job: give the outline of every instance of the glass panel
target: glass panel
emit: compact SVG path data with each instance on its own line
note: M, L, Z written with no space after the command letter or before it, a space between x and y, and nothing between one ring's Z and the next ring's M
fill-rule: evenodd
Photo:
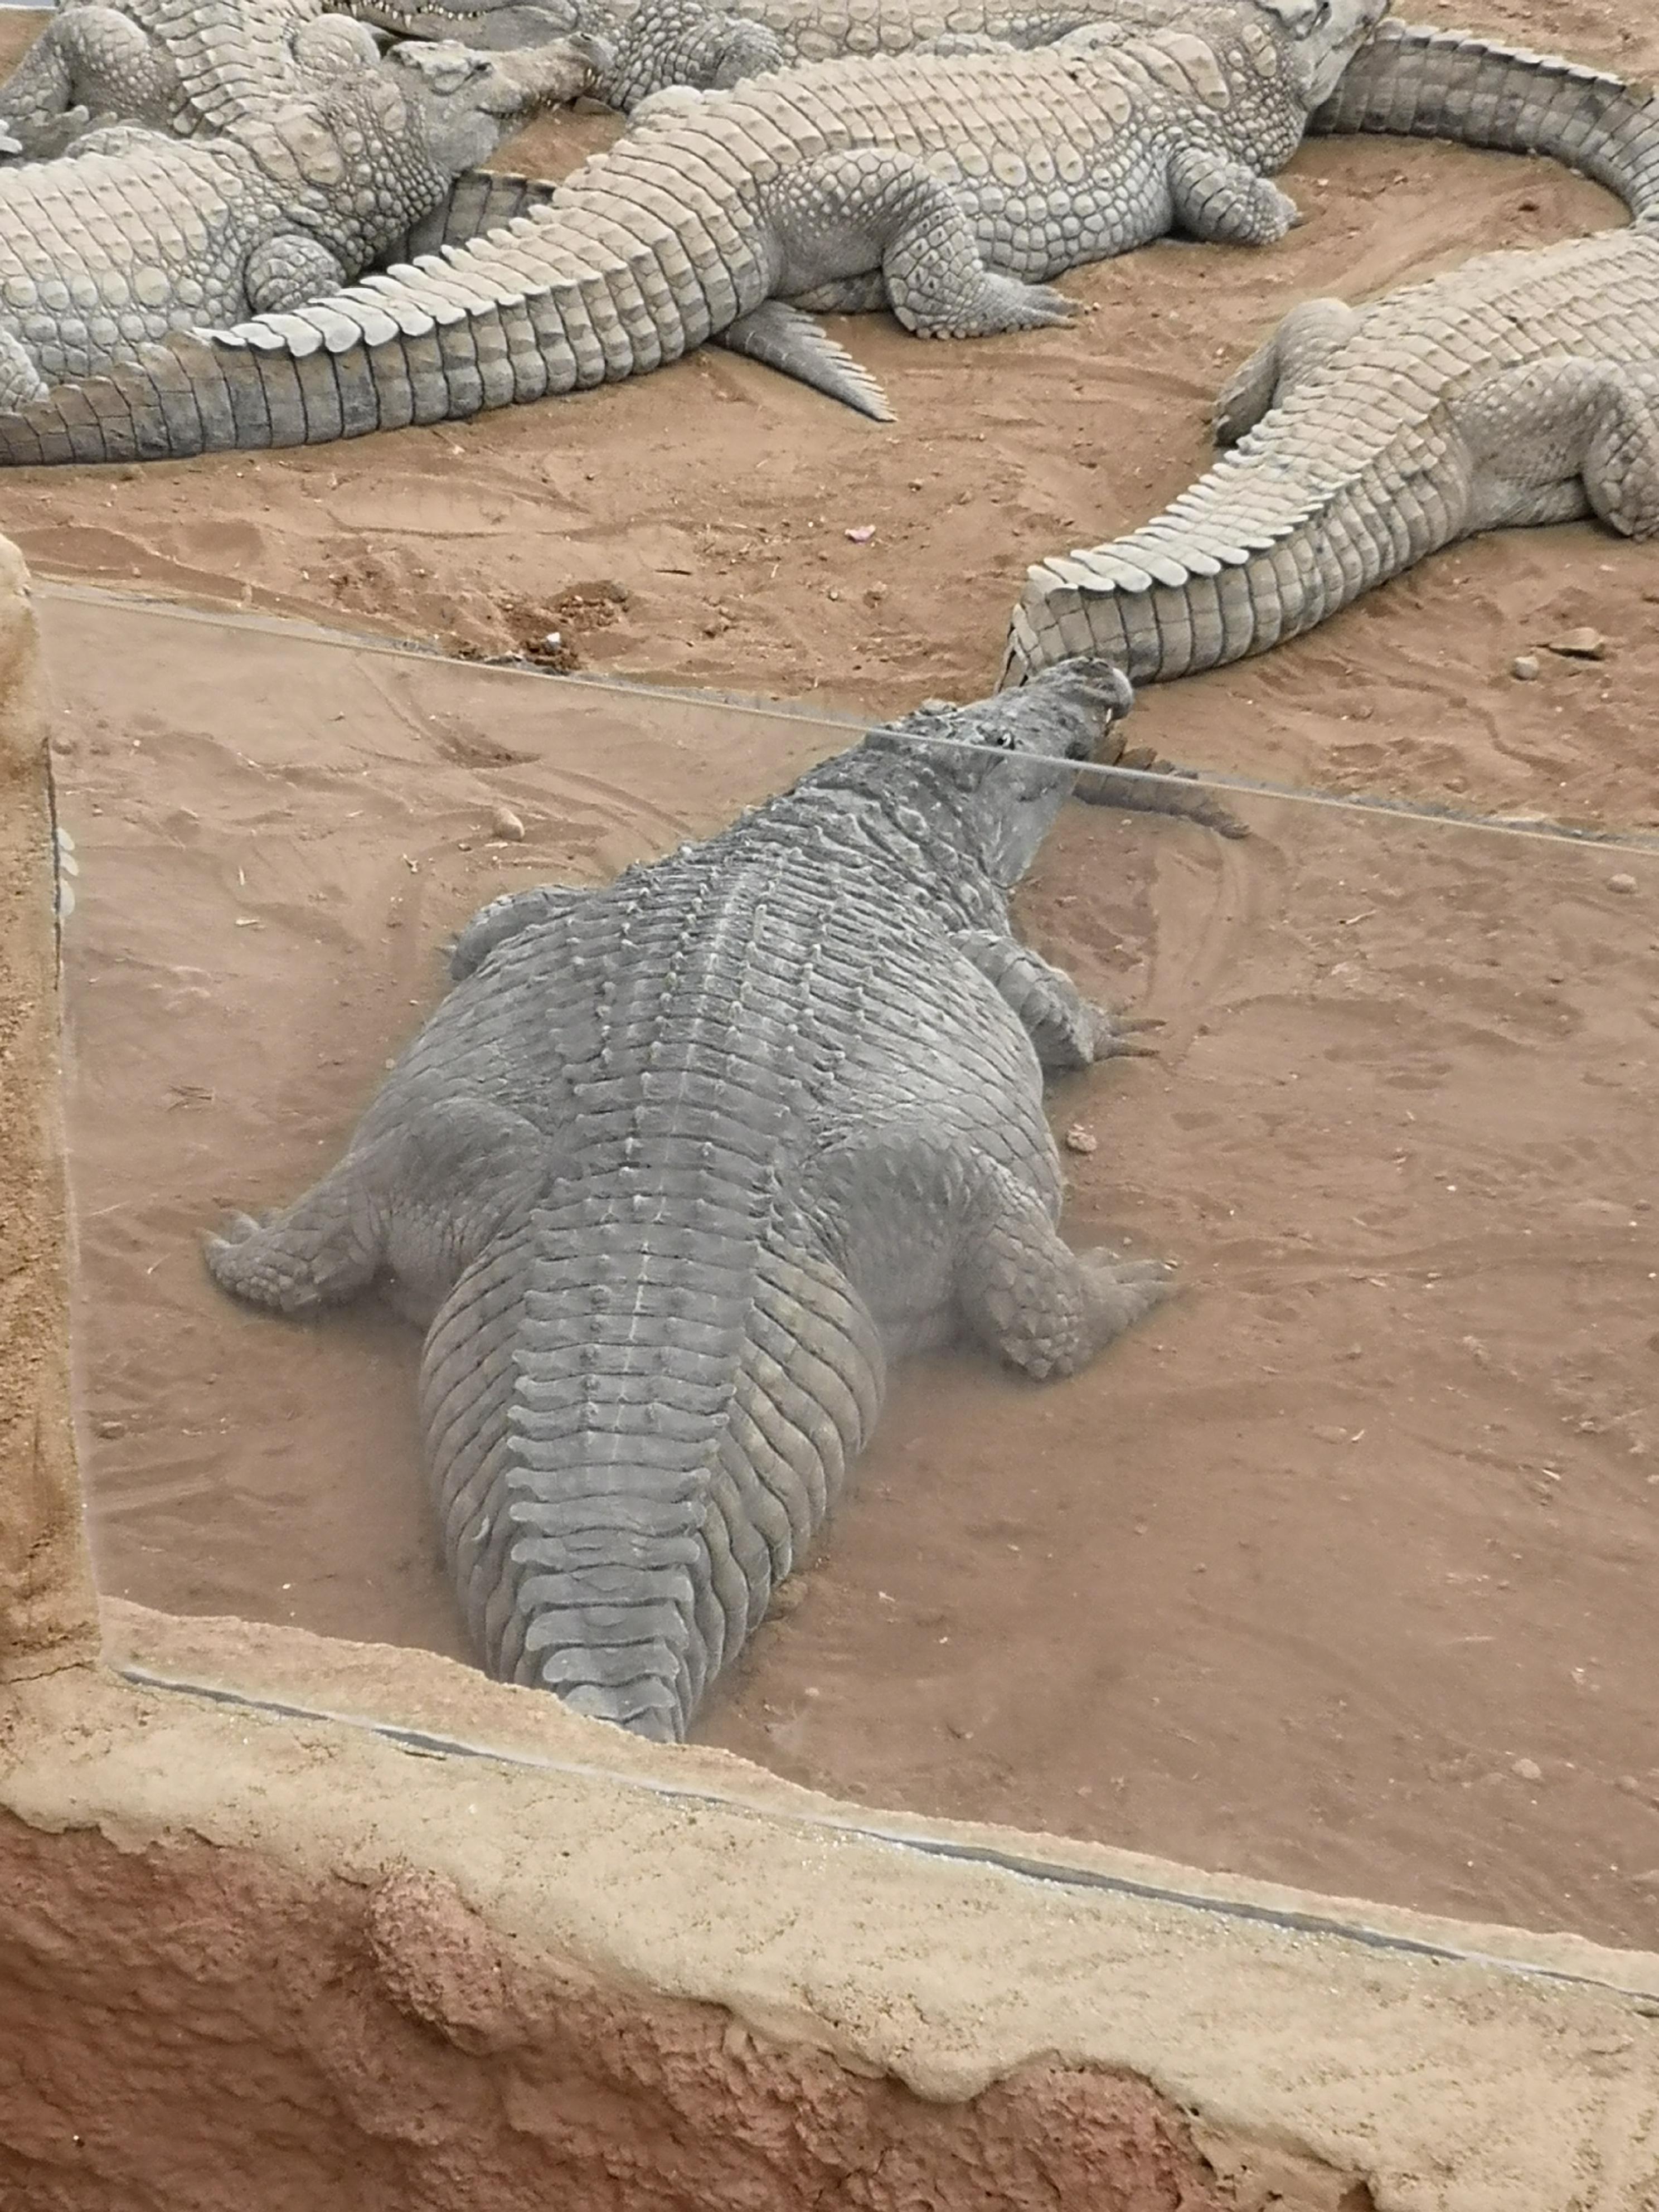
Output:
M1052 1088L1067 1180L1066 1237L1176 1258L1183 1291L1073 1380L1036 1386L969 1349L927 1356L896 1376L875 1439L816 1557L707 1700L694 1733L821 1789L888 1808L1007 1821L1346 1893L1651 1944L1659 1812L1650 1688L1659 1671L1653 1114L1659 1025L1659 858L1652 853L1255 793L1230 800L1253 833L1241 842L1161 816L1068 807L1016 904L1023 934L1094 994L1162 1021L1158 1058L1120 1060ZM52 595L45 619L61 720L60 803L82 868L65 938L80 1418L102 1587L149 1604L466 1654L419 1473L413 1330L368 1302L307 1327L239 1310L208 1282L197 1240L230 1211L290 1199L336 1157L389 1060L438 996L447 938L486 898L541 879L592 884L720 824L850 738L844 722L463 665L289 630Z

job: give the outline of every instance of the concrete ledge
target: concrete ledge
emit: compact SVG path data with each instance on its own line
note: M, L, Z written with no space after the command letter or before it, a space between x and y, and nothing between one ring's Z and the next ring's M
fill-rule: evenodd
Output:
M5 1256L0 1293L0 1464L6 1470L0 1522L0 1683L93 1656L98 1647L95 1603L88 1563L70 1417L66 1218L59 1086L53 825L46 722L27 573L15 547L0 538L0 1247Z
M803 2150L793 2095L876 2127L867 2082L885 2080L878 2152L853 2203L901 2205L923 2173L933 2204L1376 2204L1486 2211L1648 2205L1659 2160L1659 1960L1347 1905L1016 1832L925 1825L936 1836L1273 1909L1358 1915L1372 1930L1594 1979L1554 1982L1135 1896L1024 1878L994 1865L939 1860L832 1825L873 1817L790 1790L724 1754L655 1751L444 1661L222 1623L176 1624L118 1608L112 1656L289 1701L313 1696L557 1767L415 1752L349 1722L297 1720L76 1670L32 1686L15 1705L0 1799L14 1895L11 1971L32 1994L72 1960L80 1990L55 2040L29 2031L30 2080L70 2132L86 2136L88 2038L126 2068L167 2020L169 2063L110 2152L191 2141L205 2172L224 2152L207 2080L227 2033L305 2077L283 2094L334 2112L331 2158L420 2128L368 2112L309 2021L341 1959L374 1953L379 1992L354 2012L358 2062L385 2081L404 2069L386 2004L434 2034L420 2108L480 2183L434 2205L514 2203L521 2084L573 2063L556 2026L581 1988L595 2039L583 2048L630 2140L695 2045L705 2130L727 2157L629 2203L733 2204L807 2203L846 2176ZM750 2166L762 2106L804 2163ZM301 2178L313 2153L266 2130L270 2170ZM51 1936L83 1914L104 1932L95 1955ZM158 2203L210 2203L180 2168ZM1048 2117L1026 2147L1014 2109L1029 2095ZM204 1926L217 1922L210 2003L202 1996ZM1012 2133L988 2165L986 2112ZM27 1833L77 1837L60 1862ZM141 2173L116 2160L106 2180L132 2190Z

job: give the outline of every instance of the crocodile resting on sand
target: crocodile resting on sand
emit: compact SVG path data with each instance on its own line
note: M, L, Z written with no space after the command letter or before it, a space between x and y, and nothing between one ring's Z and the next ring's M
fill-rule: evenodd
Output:
M1060 1238L1060 1163L1042 1110L1042 1076L1132 1049L1122 1024L1012 934L1007 900L1076 781L1076 762L1118 750L1111 728L1133 696L1116 671L1080 662L1004 699L921 710L826 762L726 830L592 890L535 889L485 907L456 943L453 987L386 1079L337 1164L292 1206L209 1242L208 1267L226 1291L283 1314L309 1315L381 1282L427 1333L418 1389L427 1465L448 1561L476 1652L494 1676L554 1691L576 1709L659 1740L678 1740L822 1527L878 1415L890 1359L962 1333L1037 1378L1073 1375L1170 1289L1164 1264L1069 1249Z
M1173 678L1229 663L1299 634L1437 550L1484 530L1596 516L1626 536L1659 534L1659 100L1634 88L1626 99L1601 107L1595 125L1604 160L1638 219L1634 226L1543 248L1493 252L1356 310L1334 298L1300 303L1222 392L1215 429L1224 458L1158 517L1126 537L1036 565L1012 617L1002 682L1015 684L1051 661L1085 650L1109 657L1138 681ZM1574 86L1565 85L1553 124L1536 123L1541 151L1571 131Z
M623 109L662 82L718 87L777 64L777 41L758 26L694 5L641 17L650 35L636 53L629 10L598 0L567 10L563 33L543 9L501 7L471 17L404 0L60 0L60 5L0 90L0 148L39 160L58 154L87 131L131 121L183 138L218 133L249 113L318 93L333 76L375 53L369 26L399 37L465 44L462 27L476 23L487 30L474 46L500 52L579 36L602 39L609 51L582 89Z
M404 46L383 62L373 52L316 98L244 117L221 137L179 143L127 125L88 135L63 159L0 171L0 399L11 405L46 390L49 381L93 375L165 334L201 320L295 306L358 273L539 106L574 96L591 77L596 56L584 41L562 41L514 53L481 54L453 45Z
M691 70L684 13L696 0L684 0L664 26L653 25L653 0L480 0L471 9L448 9L428 0L343 0L356 14L407 35L432 35L431 25L449 22L452 34L478 48L528 43L537 37L590 30L615 46L622 23L631 27L627 106L651 90L672 84L732 83L737 71L846 56L1036 47L1092 26L1112 27L1112 35L1151 36L1191 27L1194 0L727 0L720 25L750 24L757 38L744 54L732 40L723 76ZM1599 169L1595 106L1620 99L1627 88L1617 76L1504 46L1482 35L1393 21L1382 23L1350 63L1335 93L1310 118L1309 131L1432 137L1517 154L1547 150L1619 191L1621 185ZM1540 79L1577 88L1577 131L1546 149L1529 135L1540 119ZM1322 0L1284 0L1280 13L1292 29L1316 23Z
M88 0L61 5L0 88L0 130L10 135L11 149L37 161L51 157L87 131L132 122L180 138L219 131L261 105L312 96L326 79L375 52L368 31L343 15L323 14L319 0Z
M160 459L214 450L308 443L460 416L652 370L718 335L877 413L880 395L805 316L785 308L870 305L873 283L909 329L921 335L977 336L1062 320L1066 303L1030 280L1132 248L1181 223L1200 235L1245 243L1282 236L1295 210L1261 172L1281 165L1386 0L1334 0L1332 21L1299 37L1255 0L1207 6L1208 39L1190 32L1072 55L1062 44L1028 54L831 63L748 82L632 130L509 228L279 314L143 349L136 362L0 416L0 456L11 462Z

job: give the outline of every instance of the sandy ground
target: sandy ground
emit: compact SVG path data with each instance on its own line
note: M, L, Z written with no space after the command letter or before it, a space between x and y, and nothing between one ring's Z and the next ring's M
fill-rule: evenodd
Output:
M1494 246L1546 242L1618 219L1607 195L1548 166L1410 143L1319 141L1301 153L1287 178L1309 220L1285 244L1263 253L1170 244L1062 280L1085 310L1073 329L958 346L915 341L884 316L843 319L836 331L883 380L901 419L881 428L717 349L639 382L452 426L295 454L223 458L126 471L12 471L0 485L0 521L40 574L91 577L496 650L559 627L590 667L769 696L884 709L936 692L968 696L994 681L1008 611L1030 561L1142 521L1205 465L1207 410L1218 382L1290 303L1316 292L1364 295ZM1148 703L1147 734L1195 761L1659 822L1659 782L1628 733L1659 683L1651 605L1656 556L1583 526L1454 550L1332 623L1293 653L1176 687ZM1418 10L1632 70L1659 69L1659 20L1610 0L1484 0ZM1589 619L1616 641L1613 660L1585 675L1561 671L1524 692L1502 677L1517 649ZM609 118L561 117L539 124L502 153L501 166L555 173L611 132ZM620 584L629 599L573 611L568 594ZM30 19L6 18L0 40L20 44ZM876 538L854 545L844 532L871 523Z
M1072 1085L1054 1106L1101 1139L1073 1168L1069 1232L1081 1243L1116 1227L1181 1260L1193 1293L1087 1378L1043 1392L956 1358L907 1375L823 1561L708 1714L702 1732L805 1781L881 1802L1049 1826L1308 1884L1650 1943L1659 1930L1659 1776L1654 1747L1651 1095L1659 1000L1659 863L1263 803L1249 845L1078 810L1056 836L1021 907L1032 939L1089 983L1169 1021L1164 1059ZM839 740L806 723L645 704L460 666L395 661L55 602L46 610L63 719L62 784L87 871L70 936L81 1370L100 1570L106 1586L149 1603L459 1650L417 1486L405 1334L372 1311L305 1333L231 1312L210 1293L191 1240L222 1206L286 1196L328 1158L436 985L438 942L475 902L510 881L587 879L721 821ZM1549 167L1419 145L1321 143L1292 172L1308 225L1267 255L1170 246L1065 281L1089 312L1072 331L968 347L923 346L876 317L840 331L884 379L902 419L878 428L717 351L638 384L453 427L301 454L5 478L0 517L39 572L497 651L559 626L590 670L873 711L988 686L1025 563L1143 518L1200 467L1211 391L1284 305L1316 290L1364 294L1493 244L1541 242L1614 219L1605 195ZM1147 696L1139 734L1195 763L1638 826L1659 823L1650 735L1659 560L1585 526L1460 548L1270 659ZM1585 0L1481 10L1483 24L1632 70L1659 64L1659 28ZM1610 658L1513 683L1510 657L1586 620L1607 634ZM520 141L507 164L552 171L611 126L560 118ZM493 804L525 817L524 845L488 842Z
M1118 1233L1182 1262L1188 1294L1080 1380L1042 1390L961 1356L907 1372L817 1567L795 1583L699 1731L799 1779L881 1803L1047 1826L1313 1886L1648 1942L1659 1923L1659 1771L1652 1768L1659 1443L1652 1425L1651 1100L1659 1021L1659 859L1262 801L1243 846L1185 825L1073 809L1020 902L1024 928L1090 988L1164 1018L1164 1054L1063 1085L1054 1111L1099 1141L1070 1158L1069 1233L1082 1244ZM462 1651L416 1474L410 1334L374 1309L305 1329L234 1310L206 1281L194 1240L228 1207L287 1198L325 1166L435 986L442 938L478 901L517 881L592 880L720 821L846 737L824 726L49 601L50 665L64 709L62 774L85 873L69 933L82 1403L100 1580L139 1601ZM522 844L489 839L493 807L524 819Z

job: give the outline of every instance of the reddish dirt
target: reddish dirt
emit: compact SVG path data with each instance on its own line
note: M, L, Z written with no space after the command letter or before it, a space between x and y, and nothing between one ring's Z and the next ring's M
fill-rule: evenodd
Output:
M1021 901L1027 931L1088 984L1166 1018L1165 1056L1058 1092L1055 1115L1097 1131L1099 1152L1073 1158L1069 1234L1085 1243L1117 1224L1182 1261L1194 1292L1076 1384L1040 1392L955 1358L908 1374L823 1556L708 1713L702 1732L805 1781L878 1802L1047 1826L1304 1883L1650 1944L1659 1939L1659 1786L1650 1715L1656 1662L1651 1105L1659 997L1659 862L1263 803L1250 845L1076 810ZM644 706L441 665L396 662L52 605L67 810L87 870L70 937L85 1440L103 1580L146 1603L460 1650L418 1490L405 1334L371 1310L303 1333L227 1310L203 1280L191 1240L222 1206L289 1195L339 1146L390 1053L434 995L441 935L502 884L614 867L720 822L838 740L811 725ZM1201 465L1207 396L1280 307L1316 290L1364 294L1495 243L1544 241L1613 219L1604 195L1543 165L1382 143L1312 147L1290 179L1311 219L1271 255L1169 246L1066 281L1092 313L1071 331L974 347L921 346L875 317L841 331L886 382L902 420L878 429L719 352L635 385L449 428L301 453L131 471L12 475L4 522L40 570L499 650L557 629L584 667L872 711L988 686L1025 562L1142 517ZM1213 766L1637 826L1659 823L1650 702L1659 679L1655 553L1582 528L1499 537L1446 555L1270 659L1148 695L1139 736ZM1659 65L1659 31L1587 0L1480 10L1492 28L1632 68ZM1510 657L1585 621L1607 633L1610 657L1512 682ZM550 168L611 127L591 118L540 125L513 158ZM487 842L495 803L524 816L523 845Z
M228 2212L254 2201L266 2212L349 2204L357 2212L537 2212L551 2201L649 2212L841 2201L887 2212L923 2203L943 2212L1026 2212L1085 2199L1104 2212L1218 2212L1233 2200L1196 2148L1182 2113L1145 2083L1117 2075L1034 2063L963 2104L927 2104L890 2079L861 2076L817 2050L764 2045L714 2007L631 2000L527 1967L441 1879L404 1869L368 1887L338 1877L301 1881L250 1852L195 1841L141 1851L118 1849L95 1832L51 1836L0 1820L0 1972L15 1999L0 2012L0 2193L14 2212ZM1317 2201L1335 2204L1340 2182L1328 2174ZM1341 2206L1370 2203L1360 2182Z

